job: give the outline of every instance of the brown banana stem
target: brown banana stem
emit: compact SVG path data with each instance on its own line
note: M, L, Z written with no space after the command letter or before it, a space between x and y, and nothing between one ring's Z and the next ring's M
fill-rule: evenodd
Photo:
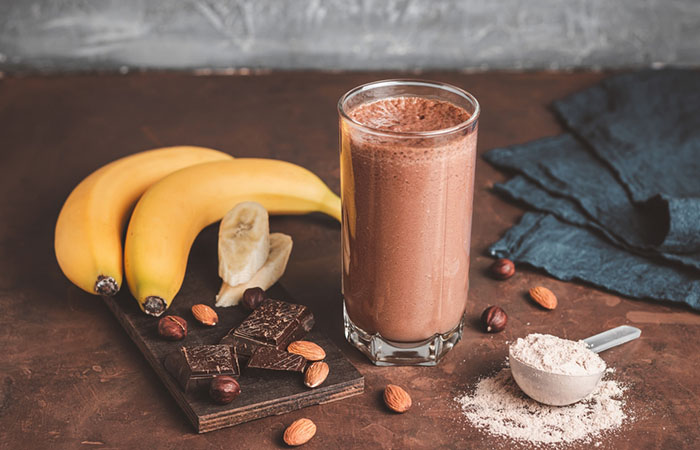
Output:
M100 275L96 281L94 289L96 293L100 295L111 296L115 295L119 290L119 286L117 282L112 277L108 276Z
M160 317L166 309L166 302L161 297L155 296L148 296L145 300L143 306L144 312L155 317Z

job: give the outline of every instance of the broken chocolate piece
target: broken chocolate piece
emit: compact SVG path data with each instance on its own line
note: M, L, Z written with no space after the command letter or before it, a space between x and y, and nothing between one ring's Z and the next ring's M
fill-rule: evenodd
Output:
M313 315L308 307L272 299L268 299L248 316L238 327L231 330L225 337L221 339L220 344L231 345L239 355L250 356L261 346L275 347L279 350L285 349L290 342L303 338L311 329L314 324Z
M224 375L237 377L240 373L240 368L237 356L233 352L231 346L225 345L199 345L195 346L182 347L165 358L164 364L166 368L178 381L185 392L207 385L215 376Z
M306 359L300 355L293 354L270 347L259 347L248 362L247 369L261 369L287 371L303 372L306 364Z

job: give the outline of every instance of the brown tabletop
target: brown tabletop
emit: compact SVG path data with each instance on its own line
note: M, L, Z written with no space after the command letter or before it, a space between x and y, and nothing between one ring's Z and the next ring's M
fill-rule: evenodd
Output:
M537 271L521 267L512 279L500 283L485 275L491 260L485 249L519 219L523 210L498 198L489 187L506 178L480 159L477 169L472 248L471 291L463 340L438 367L376 368L345 342L342 333L338 225L318 218L272 218L271 229L292 234L296 246L282 284L294 298L311 306L318 318L317 327L329 334L366 378L366 394L354 398L257 421L199 436L104 304L70 284L59 271L53 255L53 227L60 207L71 189L88 173L110 160L142 149L190 143L220 149L235 155L283 158L313 170L338 192L336 100L353 85L396 75L388 73L329 74L297 72L255 75L207 76L160 74L10 78L0 79L0 345L0 448L280 448L283 429L298 417L312 418L319 431L306 448L490 448L500 442L465 423L452 399L503 362L507 341L537 331L576 339L625 323L642 328L642 339L605 353L605 359L618 370L618 378L631 386L626 399L637 420L603 441L602 448L690 448L700 446L700 352L700 315L673 304L625 299L582 284L558 282ZM419 76L454 83L472 92L482 103L478 151L559 133L562 129L547 107L551 101L604 78L600 73L471 74L430 73ZM405 386L413 396L414 408L404 416L390 413L381 405L381 392L388 382ZM499 304L509 312L509 328L497 335L483 334L474 324L482 310L490 304ZM528 302L523 295L533 285L544 285L557 292L561 306L549 313Z

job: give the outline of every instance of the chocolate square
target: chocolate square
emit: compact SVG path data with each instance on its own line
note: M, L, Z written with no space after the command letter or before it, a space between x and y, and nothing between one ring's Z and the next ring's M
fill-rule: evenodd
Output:
M182 347L165 358L164 364L166 368L178 381L185 392L207 385L215 376L224 375L237 377L240 373L240 368L237 356L233 351L231 346L225 345L199 345L195 346Z
M247 366L248 369L261 369L287 371L303 372L306 364L306 360L303 356L282 351L272 347L259 347L250 359Z
M308 307L272 299L268 299L249 316L236 328L230 330L228 334L221 339L220 344L231 345L239 355L250 356L261 346L273 347L283 351L290 342L303 338L311 329L314 324L313 315Z

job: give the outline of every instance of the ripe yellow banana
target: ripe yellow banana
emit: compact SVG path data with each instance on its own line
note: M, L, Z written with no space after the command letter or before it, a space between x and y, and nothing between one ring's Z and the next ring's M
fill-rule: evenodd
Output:
M203 228L219 220L232 208L240 202L253 201L260 203L272 214L302 214L318 211L340 220L341 216L340 199L313 173L292 163L269 159L241 159L207 163L180 170L153 185L140 199L132 215L127 232L124 260L126 277L130 289L143 311L154 316L160 316L169 306L182 285L188 257L192 243Z
M140 196L154 183L174 171L199 163L221 160L232 160L231 156L222 152L201 147L179 146L151 150L138 153L113 161L94 172L77 185L67 199L60 212L55 230L55 252L59 266L68 279L80 288L92 294L113 295L118 291L122 283L122 235L128 216Z

